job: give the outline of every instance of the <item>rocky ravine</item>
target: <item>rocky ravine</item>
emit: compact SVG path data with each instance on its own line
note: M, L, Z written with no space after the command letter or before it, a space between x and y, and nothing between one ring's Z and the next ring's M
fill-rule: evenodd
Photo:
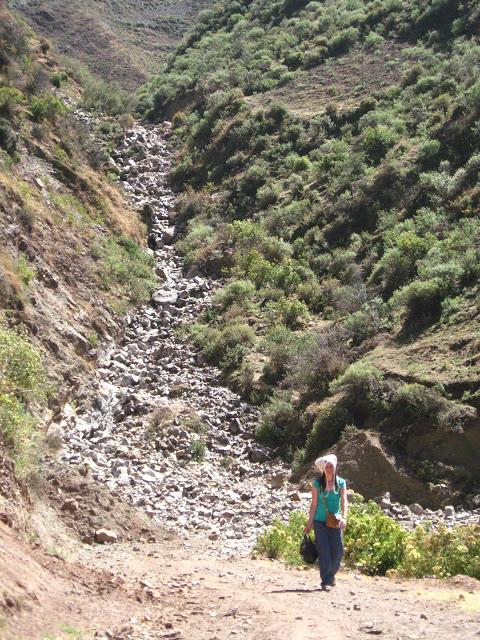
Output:
M179 337L179 328L192 322L209 301L214 287L213 282L198 276L186 277L174 246L175 228L174 196L165 184L170 162L165 134L167 127L138 125L128 133L115 155L125 189L136 207L140 209L148 205L151 216L150 246L154 246L159 284L151 303L125 319L125 332L120 344L111 346L100 359L93 406L87 410L76 410L67 405L60 426L65 443L62 457L69 462L78 465L148 513L166 527L201 530L212 539L226 538L225 550L249 551L260 529L277 517L286 517L293 508L306 508L308 500L286 481L288 468L274 459L273 452L255 443L252 436L259 412L220 384L218 370L203 363L198 353ZM206 445L204 462L196 462L194 458L201 453L202 442Z
M76 410L67 404L60 424L50 427L54 431L60 428L65 444L61 457L118 492L134 505L142 508L163 526L201 531L211 539L224 538L223 551L245 553L251 549L258 533L276 517L286 519L292 509L308 509L309 496L287 481L289 469L275 458L275 452L259 445L252 438L259 411L242 401L237 395L221 385L219 371L205 364L200 354L181 337L181 327L191 323L208 304L215 289L221 282L184 274L183 265L174 245L176 235L174 197L166 182L170 164L168 145L168 125L158 126L137 125L126 136L114 156L125 189L135 207L147 211L151 219L149 242L156 256L159 284L150 303L126 318L123 338L120 343L110 345L100 357L92 403ZM480 510L468 511L448 507L434 512L416 505L391 504L387 494L380 502L384 511L408 529L425 520L448 524L479 522ZM195 461L205 444L205 459L201 462Z

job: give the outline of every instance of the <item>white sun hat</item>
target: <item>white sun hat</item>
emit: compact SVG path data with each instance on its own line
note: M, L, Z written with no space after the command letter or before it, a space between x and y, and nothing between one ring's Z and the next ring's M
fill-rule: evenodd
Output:
M334 468L334 473L336 473L337 461L337 457L333 454L328 454L315 459L315 466L319 473L324 473L327 463L331 463Z

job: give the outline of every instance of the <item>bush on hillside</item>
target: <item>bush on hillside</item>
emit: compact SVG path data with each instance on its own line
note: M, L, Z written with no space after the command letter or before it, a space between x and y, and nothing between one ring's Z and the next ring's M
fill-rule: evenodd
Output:
M17 472L21 475L27 475L35 469L40 438L35 428L36 422L32 415L27 410L28 405L33 399L42 400L46 397L46 375L42 363L41 354L27 340L24 336L0 323L0 370L2 374L0 381L0 438L9 451L15 463Z
M216 293L214 297L214 303L220 305L225 310L235 304L244 309L248 309L251 308L253 299L256 291L255 287L252 282L245 280L235 280L227 285Z
M321 452L327 449L337 442L346 426L351 423L351 416L342 399L340 398L330 403L325 408L321 409L314 421L310 432L307 437L303 454L303 463L310 462L316 458Z
M197 325L192 328L192 335L195 342L201 349L208 361L227 371L233 370L239 368L248 352L254 343L255 337L255 333L251 327L238 319L221 328L213 328L202 325Z
M416 280L397 291L392 298L392 305L397 308L405 310L404 317L404 328L407 330L419 330L428 326L439 319L441 315L441 303L445 296L444 291L437 278L423 281Z
M56 117L65 113L67 109L63 102L53 95L48 93L43 94L32 98L30 106L33 118L38 121L49 120L55 120Z
M289 369L288 380L289 384L307 394L313 395L317 399L324 397L328 392L330 382L339 376L345 369L348 363L347 354L347 334L343 329L333 327L322 333L315 334L301 346Z
M305 303L295 298L283 298L276 302L270 302L266 304L267 314L273 324L274 323L279 321L283 324L292 329L294 329L301 325L302 321L307 321L309 318L308 308Z
M11 120L15 115L18 105L24 102L24 96L19 90L13 87L0 87L0 116L9 120Z
M289 444L295 443L301 430L300 425L301 423L299 414L292 405L289 392L283 392L279 391L274 395L270 401L263 409L259 424L254 434L258 440L271 446L283 448L284 453Z
M119 285L124 294L130 302L136 305L146 303L149 299L156 282L153 270L154 266L154 258L142 250L134 241L127 237L121 236L115 240L107 239L101 244L94 245L92 251L94 256L100 260L98 270L101 283L105 288L109 288L113 283Z

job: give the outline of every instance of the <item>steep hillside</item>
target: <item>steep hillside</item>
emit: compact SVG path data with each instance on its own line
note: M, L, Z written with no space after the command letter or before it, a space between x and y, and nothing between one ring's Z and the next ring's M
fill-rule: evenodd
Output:
M57 46L59 51L86 65L93 73L125 89L135 89L153 72L180 40L185 30L191 26L197 14L211 4L210 0L183 0L173 2L169 0L149 0L140 3L132 0L110 0L101 3L101 12L97 2L90 0L68 3L57 0L10 0L9 5L21 13L38 34L50 38Z
M478 491L480 430L480 330L478 296L480 268L479 177L480 68L479 13L477 2L357 0L312 2L228 1L205 12L170 61L167 73L153 79L143 91L141 106L153 118L172 116L180 153L170 179L181 193L178 208L187 228L181 246L191 268L232 277L191 334L209 361L220 365L230 383L264 408L257 438L279 447L299 471L323 449L355 440L359 431L371 431L384 455L408 476L421 480L431 502L471 500ZM377 464L360 449L352 454L351 475L361 489L368 487L369 475L363 465Z
M101 122L77 113L66 105L81 98L81 90L51 56L48 44L27 33L4 8L0 12L0 449L3 445L12 456L21 475L28 475L36 471L36 461L42 449L43 434L37 432L35 416L51 416L93 371L99 339L111 339L119 329L117 313L148 298L153 279L151 258L138 245L145 233L145 227L136 214L126 207L108 163L99 128L113 135L122 128L115 121Z

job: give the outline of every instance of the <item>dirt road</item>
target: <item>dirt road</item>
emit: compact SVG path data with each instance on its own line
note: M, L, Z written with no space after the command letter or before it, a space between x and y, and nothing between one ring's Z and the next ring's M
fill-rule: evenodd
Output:
M318 575L315 569L290 569L279 564L259 559L219 557L212 542L193 538L182 540L166 535L162 541L153 543L124 543L106 546L73 546L66 549L67 560L35 551L33 560L27 557L27 551L2 527L0 551L5 552L7 545L17 567L15 574L17 593L0 630L3 640L86 640L93 638L124 640L150 640L164 638L175 640L223 640L237 638L248 640L276 640L361 639L376 635L387 639L404 640L425 639L446 640L480 637L480 584L476 581L461 576L446 582L434 580L404 581L382 578L372 578L345 571L339 575L338 585L330 594L318 590Z

